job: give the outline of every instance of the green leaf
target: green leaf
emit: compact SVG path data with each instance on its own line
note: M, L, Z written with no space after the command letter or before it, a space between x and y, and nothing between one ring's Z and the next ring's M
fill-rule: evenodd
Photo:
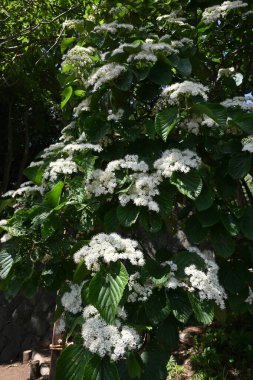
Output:
M170 185L162 185L160 189L158 201L161 215L163 216L170 215L172 212L172 210L174 203L177 191L175 187Z
M250 207L245 210L243 215L241 219L241 229L244 236L248 239L253 240L253 207Z
M177 320L183 323L186 323L190 317L192 313L192 307L190 302L187 296L186 292L180 289L176 289L176 291L172 291L168 294L170 294L169 298L173 314Z
M153 83L160 85L165 85L171 82L172 74L171 68L170 65L160 61L158 61L151 69L150 71L149 78Z
M163 346L153 344L148 347L148 349L141 354L141 358L143 362L144 366L144 370L141 377L141 380L165 380L167 377L166 363L168 362L169 356L168 350L165 350Z
M162 137L165 142L169 134L175 126L178 119L177 117L178 113L178 108L176 107L172 107L170 108L165 110L157 114L155 120L155 128L158 134L158 135Z
M119 227L119 221L117 215L117 210L116 208L112 208L105 214L104 219L104 227L106 232L116 232Z
M192 199L196 199L199 195L202 189L202 180L197 171L193 169L189 173L183 174L185 173L175 172L173 173L170 179L170 182L176 186L181 193Z
M173 257L173 261L177 266L177 275L181 277L185 277L185 268L193 264L200 270L204 270L206 267L206 265L204 261L196 252L183 251L176 253Z
M65 184L61 181L59 181L50 191L45 194L44 201L53 208L59 205L59 200L60 202L61 195L64 185Z
M208 229L203 227L196 216L197 215L193 215L186 221L185 230L186 234L189 239L192 243L197 244L207 238L208 233Z
M236 294L240 292L246 287L249 288L247 287L248 277L248 270L245 264L241 262L237 261L238 262L227 262L222 265L219 271L219 278L222 285L225 289L227 291L233 294Z
M190 76L192 71L192 66L190 61L189 58L183 58L179 60L176 66L177 70L184 76Z
M206 103L202 103L194 104L192 107L193 111L199 114L204 114L211 118L212 119L218 124L223 127L226 127L227 117L227 109L219 104L209 103L204 102Z
M34 183L39 186L41 185L43 175L43 171L41 167L39 166L32 166L34 167L29 167L24 170L24 174L28 179Z
M157 324L167 318L170 312L170 304L165 292L161 290L156 290L146 302L145 304L145 308L147 316L152 323Z
M89 297L90 301L98 310L107 323L113 323L116 314L117 308L122 297L126 286L128 282L128 274L124 266L120 261L115 263L111 264L109 268L102 270L95 275L91 281L89 287Z
M211 188L204 185L200 194L195 200L195 204L198 211L203 211L209 209L209 207L211 207L214 201L215 197L215 196Z
M165 346L169 353L173 351L178 347L179 339L179 333L178 324L173 317L168 317L163 323L159 325L158 329L155 334L156 339L158 339L159 343L163 344Z
M2 249L0 252L0 277L1 279L5 279L10 271L12 267L13 261L13 259L11 255L6 249Z
M129 227L135 223L137 221L139 214L140 211L138 207L131 205L130 205L123 206L118 206L117 209L117 216L119 221L121 225L125 227Z
M63 96L63 100L61 102L61 108L63 109L70 99L72 95L73 91L73 90L72 86L69 86L65 88L62 95Z
M120 380L119 378L118 371L116 365L107 358L100 359L102 358L99 357L94 355L88 362L85 366L84 375L82 376L84 377L79 380Z
M251 135L252 133L253 135L253 115L252 111L251 113L239 112L241 113L237 113L232 119L233 122L241 129L245 132Z
M217 254L225 258L229 257L234 253L235 249L235 242L234 240L223 226L219 224L211 229L211 241L214 249Z
M134 352L130 352L130 353L127 359L127 367L128 373L131 379L139 379L141 375L142 371L142 362L138 354Z
M235 179L239 179L244 177L250 172L251 166L251 155L247 154L241 154L231 158L229 161L229 166L228 171L231 176Z
M61 43L61 53L65 53L64 52L69 46L70 45L76 40L76 37L71 37L67 38L64 38Z
M220 218L219 211L218 213L217 207L213 207L215 206L212 207L207 210L209 211L202 211L196 214L198 219L203 227L210 227L218 223Z
M85 365L90 356L86 349L81 345L73 344L64 349L57 361L56 368L56 373L55 380L84 380L84 375Z
M133 79L133 75L131 71L127 71L127 72L122 74L118 79L114 80L114 84L116 88L120 89L122 91L128 91L131 87Z
M199 300L193 293L188 293L188 296L191 303L195 318L196 318L198 322L205 324L209 324L212 323L214 316L214 309L210 302L204 301Z
M81 284L84 280L86 278L90 275L90 271L87 268L84 261L81 261L78 265L74 273L73 279L73 283L74 282L78 284Z

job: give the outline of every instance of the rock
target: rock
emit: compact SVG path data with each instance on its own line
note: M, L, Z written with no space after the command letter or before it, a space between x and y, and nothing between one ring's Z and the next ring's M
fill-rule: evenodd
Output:
M5 346L5 347L1 353L0 356L0 363L4 363L12 361L16 359L20 353L20 344L17 344L16 342L12 342Z
M43 376L48 376L50 372L50 366L49 364L45 364L45 363L41 365L40 368L40 374Z
M9 320L11 316L11 312L10 311L6 305L2 305L4 306L0 306L0 332L8 322L8 320Z
M44 336L48 332L49 328L49 325L45 319L40 318L37 316L33 315L31 318L31 329L33 332L34 333L40 337Z

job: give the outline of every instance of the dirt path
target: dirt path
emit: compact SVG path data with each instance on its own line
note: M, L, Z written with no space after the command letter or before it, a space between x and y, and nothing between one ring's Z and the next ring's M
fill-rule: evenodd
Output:
M15 364L7 365L1 365L0 368L0 380L28 380L30 375L30 366L29 364L13 363Z

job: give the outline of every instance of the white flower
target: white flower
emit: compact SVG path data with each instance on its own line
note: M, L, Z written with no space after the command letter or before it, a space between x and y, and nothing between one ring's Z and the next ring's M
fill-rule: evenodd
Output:
M72 314L76 314L80 312L82 310L82 306L81 291L83 284L79 285L75 284L71 284L70 287L70 292L66 292L62 297L61 300L62 306L63 304L64 309L72 313Z
M72 29L76 29L84 26L84 20L81 20L73 19L71 20L65 20L62 25L63 28Z
M122 206L124 206L131 201L137 206L144 206L148 207L148 209L152 211L159 212L159 207L157 203L153 199L153 197L159 194L158 186L160 183L160 178L156 175L149 175L145 173L136 173L131 176L133 181L133 184L127 192L119 195L119 200Z
M5 233L1 238L0 241L1 243L5 243L10 240L12 239L12 237L9 233Z
M109 114L107 118L108 121L116 121L116 122L120 120L123 116L124 114L124 110L122 109L117 109L119 110L115 113L113 113L110 109Z
M147 42L140 45L141 49L141 51L132 54L128 57L127 62L139 61L143 61L142 60L151 62L155 63L158 59L156 54L161 52L166 54L174 54L178 53L178 50L177 50L169 44L164 42L160 42L156 43Z
M0 222L0 227L3 226L7 225L8 223L9 222L5 219L1 219Z
M70 49L67 53L67 54L63 56L63 59L62 66L67 65L71 65L78 68L83 68L92 63L92 60L90 56L93 52L94 54L94 49L89 47L82 47L78 45L77 45Z
M178 172L187 173L193 168L197 168L201 165L201 160L196 153L187 149L183 151L176 149L171 149L165 151L162 155L162 157L154 162L154 167L157 171L158 175L166 178L171 176L174 172Z
M115 233L108 234L100 233L100 234L93 236L89 244L83 247L75 253L74 257L74 261L78 263L83 259L88 269L95 271L99 270L101 262L107 263L114 262L121 260L129 260L132 265L143 266L144 262L143 254L138 248L138 243L134 240L122 238L122 237Z
M253 292L251 288L249 286L249 295L245 302L251 305L253 304Z
M87 82L87 85L93 85L94 87L93 88L95 92L98 89L104 84L108 82L112 81L118 78L121 74L126 72L126 68L122 65L114 63L108 63L101 67L96 70L90 77Z
M210 7L206 8L202 15L202 19L206 25L213 22L217 20L221 17L225 17L227 13L231 10L240 8L248 6L248 4L243 2L239 0L240 1L226 1L221 4L222 5L217 5Z
M158 23L163 22L165 22L169 24L175 24L179 26L185 26L183 27L193 28L192 26L185 22L187 20L183 17L179 17L176 12L172 12L169 14L165 14L157 17L157 19Z
M248 152L253 153L253 135L249 136L241 140L241 142L243 146L242 151L250 151Z
M129 276L129 278L128 285L130 294L129 294L128 298L128 302L132 303L137 301L141 302L145 302L152 294L153 290L154 287L152 283L146 283L143 285L138 281L140 278L140 274L137 272Z
M140 337L136 330L126 325L122 325L121 321L117 319L114 326L106 323L99 314L97 310L92 306L88 306L84 309L83 314L85 321L82 327L82 332L83 344L90 352L98 354L101 358L107 355L114 361L120 360L125 357L128 352L138 349L140 345L141 341ZM121 314L117 316L121 318Z
M56 327L55 331L57 335L59 335L65 331L66 325L65 321L63 317L62 317L57 321L56 326Z
M253 109L253 98L250 96L239 96L231 99L227 99L220 104L227 108L231 108L238 107L246 111L252 111Z
M64 152L72 153L75 152L79 152L88 150L92 150L97 152L101 152L102 151L102 147L98 144L84 143L79 143L75 142L77 143L71 143L66 145L63 149Z
M113 194L115 188L116 188L117 184L116 177L114 173L115 172L107 171L103 171L99 169L95 169L97 170L94 170L90 179L85 188L90 197L93 193L96 197L107 194Z
M185 82L178 83L168 86L166 86L162 92L162 97L168 98L169 104L178 104L178 103L182 96L187 96L192 95L190 96L195 96L199 95L200 96L205 100L209 99L208 98L207 94L209 90L207 86L202 85L202 84L190 81L183 81Z
M78 172L78 168L75 162L69 157L65 159L61 158L51 162L50 163L44 174L43 178L51 181L55 181L57 178L59 174L70 175L70 174Z
M114 22L106 24L102 24L95 27L94 30L96 32L109 32L113 34L116 34L119 30L123 30L131 32L134 28L133 25L124 23L117 23L115 20Z

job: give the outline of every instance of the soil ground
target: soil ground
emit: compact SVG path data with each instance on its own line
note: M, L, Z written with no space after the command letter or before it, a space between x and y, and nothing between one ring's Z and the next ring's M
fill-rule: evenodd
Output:
M0 380L28 380L30 375L30 366L29 364L15 363L14 364L6 365L1 365L0 368Z

